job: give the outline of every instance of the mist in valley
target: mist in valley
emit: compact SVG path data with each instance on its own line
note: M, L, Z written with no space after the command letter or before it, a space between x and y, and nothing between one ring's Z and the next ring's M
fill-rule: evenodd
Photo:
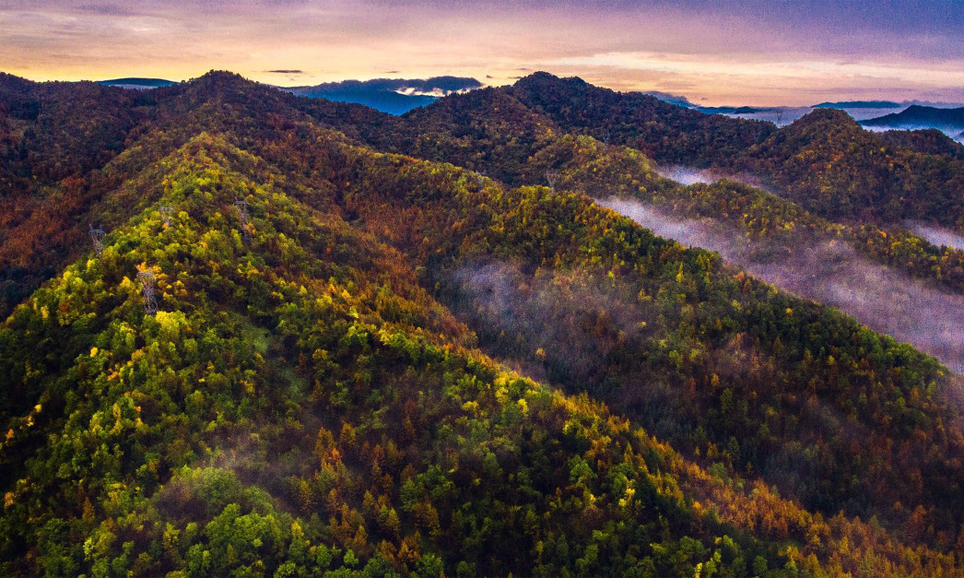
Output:
M489 345L489 353L505 361L513 360L513 368L535 379L569 383L582 383L589 387L599 387L615 352L629 341L640 343L653 331L646 324L654 320L656 312L645 310L636 303L635 293L607 285L586 271L565 274L558 272L531 275L512 263L493 262L462 267L449 279L458 296L449 305L478 332L482 342ZM542 364L548 358L552 364Z
M749 113L730 113L725 116L747 120L759 120L773 122L776 126L781 127L788 125L819 108L815 107L788 107L775 107L762 109ZM899 112L907 108L910 104L905 104L898 107L875 108L863 107L854 107L840 106L836 108L845 112L857 121L867 120L890 114Z
M657 174L683 185L691 185L700 183L709 184L715 183L722 178L719 174L713 171L705 169L699 169L681 166L656 167Z
M892 269L870 261L857 254L848 243L837 240L798 241L793 247L776 245L771 241L751 242L739 231L715 222L683 219L634 200L607 199L596 201L626 216L661 236L674 239L685 245L716 251L726 260L739 266L756 277L799 296L836 307L877 331L888 334L935 357L956 372L964 372L964 297L939 291Z
M916 221L905 222L905 226L915 234L932 244L938 247L944 246L964 250L964 236L956 232L939 226L929 225Z
M722 180L732 181L763 190L772 194L777 194L766 186L760 178L750 173L745 172L737 173L725 172L718 169L703 169L680 165L670 165L668 166L657 166L654 171L660 176L684 186L699 184L710 185Z

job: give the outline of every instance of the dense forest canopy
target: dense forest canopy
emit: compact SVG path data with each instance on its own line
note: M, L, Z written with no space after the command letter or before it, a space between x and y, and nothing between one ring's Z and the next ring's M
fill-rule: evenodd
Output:
M961 152L932 133L868 133L839 111L817 111L786 128L712 115L539 72L510 86L454 95L398 118L359 106L293 96L222 71L189 82L144 92L83 83L37 83L0 75L0 311L6 319L0 327L0 574L59 576L529 576L931 576L964 574L964 434L957 377L933 358L820 303L781 291L710 252L663 238L592 200L613 195L729 227L789 255L813 239L838 242L943 292L964 294L961 250L931 245L904 227L907 218L963 230ZM657 175L655 162L753 175L772 192L731 181L685 187ZM100 247L91 242L92 228L105 231ZM155 297L157 312L144 307L147 292Z

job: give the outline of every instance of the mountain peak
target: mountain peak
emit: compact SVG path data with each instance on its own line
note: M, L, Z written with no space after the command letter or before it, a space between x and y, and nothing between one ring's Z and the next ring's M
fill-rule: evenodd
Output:
M247 79L236 73L224 70L213 70L213 69L203 75L190 81L194 83L199 83L222 84L226 85L230 84L234 85L246 83L254 84L255 82Z
M531 88L541 86L550 86L552 85L578 87L582 88L592 86L580 77L560 77L544 71L537 71L518 80L513 86L521 88Z
M848 113L843 110L835 108L818 108L808 113L789 126L807 126L813 124L826 123L858 126L857 122Z
M266 101L275 101L283 97L282 93L270 86L253 81L231 72L213 70L201 76L178 84L156 89L157 96L162 101L170 97L178 97L178 107L198 105L207 102L231 102L252 104L255 100Z

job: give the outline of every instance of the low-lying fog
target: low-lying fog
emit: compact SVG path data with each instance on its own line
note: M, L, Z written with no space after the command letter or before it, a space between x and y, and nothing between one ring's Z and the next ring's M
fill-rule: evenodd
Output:
M779 127L788 125L809 113L817 109L813 107L775 107L760 110L752 113L736 114L726 114L730 117L751 120L763 120L772 122ZM894 113L899 113L910 105L903 105L899 107L879 108L847 107L838 107L857 121L866 120Z
M712 184L723 179L734 181L764 190L769 192L762 181L754 175L747 173L734 174L722 172L715 169L703 169L679 165L657 166L654 170L660 176L685 186L696 184Z
M684 245L700 247L719 252L724 259L741 267L749 273L780 288L806 298L839 308L873 329L890 335L935 357L956 372L964 372L964 297L945 293L927 286L896 271L861 257L847 243L840 241L822 241L809 246L775 247L772 243L748 241L742 233L713 223L678 218L636 201L615 198L596 201L626 216L661 236L674 239Z
M964 236L950 230L940 227L929 225L915 221L905 223L905 226L917 235L934 245L939 247L944 246L964 250Z
M773 122L777 127L783 127L788 125L817 109L810 107L775 107L763 109L752 113L733 114L728 112L725 116L748 120L761 120ZM931 128L935 128L942 131L950 138L964 145L964 135L959 127L944 127L928 125L916 125L908 124L900 126L864 126L863 129L875 132L880 132L892 130L917 130ZM896 108L857 108L839 107L857 121L874 119L885 115L899 113L911 105L902 105ZM941 104L938 108L961 106L956 104Z
M896 130L907 131L913 131L931 129L935 129L943 133L953 140L964 145L964 134L958 134L959 128L916 124L904 124L897 126L862 126L862 128L868 131L878 133Z
M669 166L667 167L657 167L656 172L661 176L672 180L683 185L691 185L699 183L710 184L714 183L723 178L718 174L709 170L692 168L681 166Z

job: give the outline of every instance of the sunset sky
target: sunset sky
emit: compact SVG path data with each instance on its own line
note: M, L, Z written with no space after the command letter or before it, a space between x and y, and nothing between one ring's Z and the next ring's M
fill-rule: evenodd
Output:
M198 76L211 69L227 69L259 81L285 85L302 85L353 78L420 77L447 74L472 76L487 84L505 84L539 69L563 76L577 75L590 82L620 90L655 90L684 95L701 104L806 105L827 100L876 99L964 102L964 0L674 0L639 1L413 0L259 0L141 0L134 2L91 0L0 0L0 70L36 80L103 79L122 76L147 76L180 80Z

